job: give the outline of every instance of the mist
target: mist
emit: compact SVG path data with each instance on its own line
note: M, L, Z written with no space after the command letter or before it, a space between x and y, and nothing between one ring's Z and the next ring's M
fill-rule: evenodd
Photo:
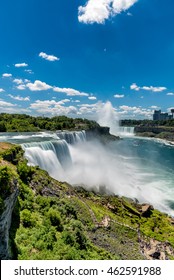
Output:
M108 194L116 194L116 195L129 197L137 200L141 203L150 203L156 208L162 211L174 214L167 203L171 198L171 190L166 188L165 193L164 190L165 180L161 175L158 180L158 174L154 173L151 168L147 169L143 167L141 161L135 160L130 156L128 157L122 156L120 150L120 155L116 153L116 149L111 148L107 148L98 142L96 141L91 141L84 144L80 143L74 146L69 147L72 160L72 164L71 168L63 171L63 174L59 169L55 179L66 181L73 185L85 187L88 190L93 190L97 192L103 191Z
M107 101L106 103L101 106L98 112L97 117L97 122L102 126L106 126L110 128L110 133L114 135L118 135L119 131L119 120L118 115L114 109L110 101Z

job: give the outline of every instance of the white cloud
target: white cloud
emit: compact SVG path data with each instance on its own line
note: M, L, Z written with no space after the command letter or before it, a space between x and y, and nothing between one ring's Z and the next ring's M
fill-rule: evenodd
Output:
M19 96L13 96L15 95L8 94L8 96L15 100L22 101L30 101L30 100L29 96L25 97L22 97L18 95Z
M75 100L71 102L80 103L80 100Z
M4 105L2 107L0 102L0 110L1 108L2 112L11 113L9 114L16 113L18 114L20 110L20 113L31 113L31 110L17 107L18 106L11 104L10 106ZM13 106L15 107L12 107Z
M124 98L124 95L116 94L113 96L116 98Z
M140 105L139 107L133 106L133 107L125 105L121 105L123 106L119 106L119 115L125 118L138 118L136 119L142 118L151 119L153 114L153 109L151 108L152 109L146 108L142 108Z
M23 83L23 80L21 79L14 79L13 82L17 84L18 84L18 85Z
M15 105L9 102L8 102L1 100L0 101L0 107L11 107L15 106Z
M29 65L26 63L17 63L16 62L15 67L19 68L20 67L27 67Z
M34 74L34 72L30 69L25 69L24 71L30 74Z
M20 90L25 90L26 88L27 87L23 84L21 84L15 87Z
M0 88L0 92L4 92L4 89Z
M27 83L26 86L27 87L32 91L38 91L47 90L52 88L53 87L49 85L44 82L37 80L33 83Z
M140 89L148 91L157 92L161 92L167 89L168 88L164 87L159 86L161 87L147 86L143 86L141 87L136 85L136 83L133 83L130 87L130 89L137 91L141 90Z
M58 100L57 105L64 105L66 103L70 102L72 100L68 99L64 99L59 101Z
M137 83L133 83L130 87L130 89L138 91L140 90L140 87L135 84Z
M25 90L26 89L26 85L23 83L27 83L31 82L27 79L24 80L20 79L14 79L13 82L17 84L16 88L20 90Z
M149 108L155 109L159 109L161 107L154 105L153 105Z
M171 108L167 108L167 112L171 113L171 109L172 111L174 108L174 107L169 107Z
M78 11L78 18L79 22L88 23L92 24L93 23L104 23L109 17L114 16L121 13L122 12L127 10L137 2L139 0L92 0L88 0L84 6L79 6Z
M137 0L114 0L112 1L113 3L113 9L115 14L118 14L122 12L122 11L126 11L127 10L137 2Z
M39 57L41 57L45 59L45 60L52 61L56 61L61 59L53 55L49 55L43 52L40 52L39 55Z
M174 93L170 92L165 95L171 96L174 96Z
M3 75L2 73L2 77L12 77L12 74L8 73L4 73Z
M66 93L68 97L69 96L89 96L89 94L87 93L81 92L77 90L70 88L63 88L55 87L54 86L53 91L57 92Z
M91 100L95 100L98 99L94 96L89 96L88 99Z
M88 117L93 116L93 118L95 118L97 114L97 112L99 112L103 103L99 102L91 104L85 103L87 104L81 104L77 105L79 108L78 114L81 115L86 115Z
M54 100L48 100L40 101L42 100L37 100L33 103L30 105L30 109L34 110L38 113L42 114L57 115L62 115L77 114L77 108L73 106L63 106L64 103L69 102L68 99L65 99L57 102Z
M148 86L150 87L146 86L143 86L142 89L148 91L157 92L161 92L167 89L166 87L160 87Z

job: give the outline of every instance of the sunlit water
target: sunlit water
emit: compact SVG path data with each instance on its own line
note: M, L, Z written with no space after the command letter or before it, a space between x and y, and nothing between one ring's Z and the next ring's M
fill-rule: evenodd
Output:
M174 161L174 147L169 145L162 141L154 141L153 139L139 138L129 135L121 140L109 143L105 146L96 141L85 141L85 132L80 132L69 135L65 133L62 137L57 133L43 132L45 133L0 133L0 142L8 142L21 144L25 151L25 155L31 165L38 165L42 168L48 171L51 176L59 180L66 181L75 185L84 185L86 188L99 190L105 188L106 192L125 196L138 199L141 203L145 202L153 204L154 207L164 212L174 215L174 177L173 173ZM63 140L63 137L70 140Z

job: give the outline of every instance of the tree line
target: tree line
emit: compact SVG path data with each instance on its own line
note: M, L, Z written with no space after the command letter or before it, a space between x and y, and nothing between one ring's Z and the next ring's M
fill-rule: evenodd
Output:
M0 132L31 132L45 130L49 130L53 131L58 130L64 130L87 129L94 128L99 126L95 121L87 120L89 119L75 118L77 119L67 117L65 116L56 116L51 118L42 116L36 117L24 114L15 114L1 113L0 116Z
M152 120L148 120L146 119L142 120L128 119L123 119L125 120L121 120L120 123L121 126L160 126L173 127L174 125L174 119L170 120L155 120L157 121Z

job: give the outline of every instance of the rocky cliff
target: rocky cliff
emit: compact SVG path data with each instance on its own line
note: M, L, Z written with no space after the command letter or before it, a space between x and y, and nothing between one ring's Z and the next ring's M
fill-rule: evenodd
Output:
M87 140L89 140L93 138L96 138L102 142L107 143L109 141L114 141L120 139L119 136L117 136L110 134L110 128L108 127L104 127L98 126L100 127L97 127L89 129L86 130L86 134Z
M0 259L10 259L12 258L12 254L11 247L9 243L9 231L11 226L12 216L13 211L19 194L19 190L17 181L14 181L13 184L13 193L7 197L4 201L4 210L0 216Z

